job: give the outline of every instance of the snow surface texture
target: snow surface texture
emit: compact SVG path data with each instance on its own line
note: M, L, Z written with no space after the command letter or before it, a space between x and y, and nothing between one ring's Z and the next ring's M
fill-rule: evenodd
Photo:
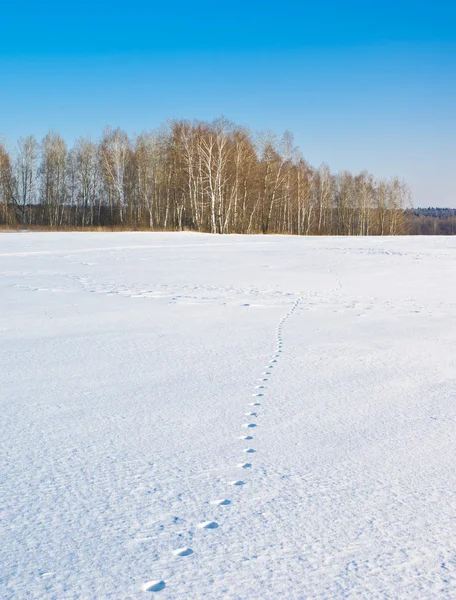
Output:
M22 234L0 235L0 370L1 374L0 593L1 599L201 599L415 599L456 598L456 389L456 238L318 238L215 236L192 234Z

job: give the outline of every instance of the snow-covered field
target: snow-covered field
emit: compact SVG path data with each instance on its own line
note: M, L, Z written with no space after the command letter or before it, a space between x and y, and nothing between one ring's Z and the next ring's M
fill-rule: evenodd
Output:
M456 598L456 238L308 238L182 234L23 234L0 235L0 417L0 599L131 599L153 597L168 599L415 599Z

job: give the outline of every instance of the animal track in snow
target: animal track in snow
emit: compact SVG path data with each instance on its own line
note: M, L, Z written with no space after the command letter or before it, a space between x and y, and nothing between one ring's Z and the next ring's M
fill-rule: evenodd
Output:
M205 521L199 524L199 528L204 529L216 529L220 526L214 521Z
M150 581L146 583L142 586L143 591L152 592L157 592L162 590L166 588L166 583L162 580L158 580L160 581Z
M184 557L193 554L193 550L191 548L187 547L185 548L181 548L174 551L173 553L175 556Z
M264 383L269 380L268 376L272 374L272 369L277 365L279 356L283 351L282 326L294 311L299 303L299 298L294 304L291 310L280 321L275 333L277 346L262 375L259 380L259 384L255 386L256 390L261 390L252 394L256 399L265 395L261 391L266 389ZM143 591L158 592L166 588L166 583L162 580L146 582L142 587ZM197 524L197 528L201 530L214 530L219 528L219 524L215 521L203 521ZM175 557L185 557L193 554L194 550L188 546L171 551ZM223 498L210 501L209 504L213 506L220 507L231 505L231 500ZM239 480L226 481L229 485L240 487L246 485L247 481ZM237 468L246 470L252 468L252 463L246 462L236 464ZM257 427L257 423L251 422L243 423L243 428L252 429ZM257 452L254 448L248 447L241 450L245 453L251 455ZM253 419L258 417L258 412L246 412L244 415ZM237 438L246 441L254 440L252 435L245 435ZM260 406L260 402L254 401L248 403L248 406L255 407Z

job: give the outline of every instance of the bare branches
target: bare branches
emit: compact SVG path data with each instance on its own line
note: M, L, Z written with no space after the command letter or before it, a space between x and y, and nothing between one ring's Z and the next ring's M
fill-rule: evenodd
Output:
M60 135L50 132L40 146L32 136L19 141L16 159L12 160L4 145L0 145L0 220L4 223L21 222L25 224L78 227L116 226L157 230L177 230L188 229L218 233L282 233L304 235L395 235L407 231L403 208L409 206L410 194L406 185L398 179L376 181L373 176L365 172L356 175L346 172L333 175L325 164L315 170L302 157L294 144L293 137L288 131L280 138L269 132L257 135L222 118L211 122L171 121L157 132L144 132L132 139L121 129L105 128L99 143L80 137L70 150Z

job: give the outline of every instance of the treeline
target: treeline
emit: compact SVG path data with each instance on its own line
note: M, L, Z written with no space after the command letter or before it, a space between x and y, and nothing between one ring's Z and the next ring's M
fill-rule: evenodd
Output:
M394 235L408 232L404 209L410 204L408 187L399 179L377 179L367 171L355 175L349 172L331 173L327 166L311 167L295 147L292 136L286 132L280 140L271 134L253 134L244 128L220 119L212 123L200 122L174 121L157 131L143 133L132 138L119 129L106 128L99 141L80 137L71 148L58 133L50 132L40 143L32 136L20 140L13 152L0 143L0 222L5 225L60 227L104 227L147 228L154 230L191 230L216 233L281 233L305 235Z
M456 235L456 209L446 208L418 208L416 209L410 209L406 211L406 216L409 233L413 235Z

